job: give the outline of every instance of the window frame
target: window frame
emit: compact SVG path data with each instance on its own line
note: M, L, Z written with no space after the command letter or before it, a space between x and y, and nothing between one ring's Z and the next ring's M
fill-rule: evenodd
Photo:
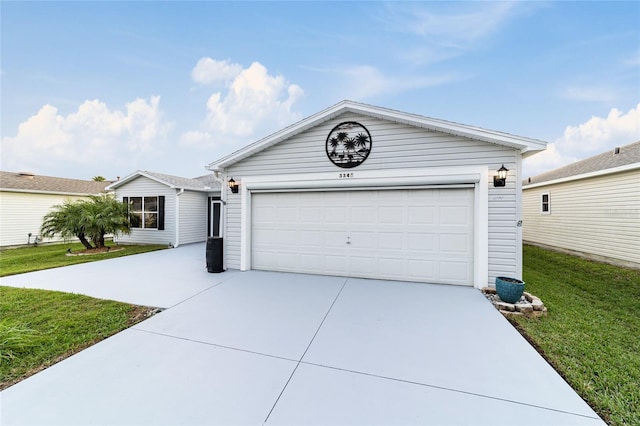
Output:
M545 192L540 194L540 214L545 215L550 215L551 213L551 203L550 192ZM545 199L545 195L546 197L546 202ZM546 209L545 211L545 207L546 205Z
M131 229L142 230L164 230L164 196L156 195L139 195L131 196L123 197L123 202L127 204L127 211L132 224ZM134 199L140 199L141 210L132 211ZM140 217L140 226L133 226L133 222L131 218L134 213ZM150 215L155 215L155 227L147 226L147 217L151 217ZM154 201L148 200L150 206L154 206L154 210L147 209L145 199L155 199Z

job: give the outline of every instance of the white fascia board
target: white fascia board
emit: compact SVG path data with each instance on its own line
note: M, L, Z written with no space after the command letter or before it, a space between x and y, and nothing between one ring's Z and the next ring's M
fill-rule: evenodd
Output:
M143 171L137 171L106 187L108 190L113 190L137 178L142 176L164 185L172 189L200 192L217 192L218 190L214 188L197 188L181 186L174 185L159 178L155 176L149 174Z
M248 145L234 152L223 158L211 163L204 168L210 171L217 172L223 171L226 167L278 143L294 136L308 129L316 126L330 119L339 114L344 102L342 102L304 119L266 137Z
M110 193L109 187L105 187L105 191L96 193L82 193L70 192L54 191L36 190L26 189L4 188L0 188L0 192L24 193L33 194L55 195L74 196L83 196L98 195L106 193Z
M613 174L627 171L631 171L636 169L640 169L640 163L633 163L627 165L581 174L558 179L541 182L527 185L524 185L522 189L524 190L547 186L562 183L578 180Z
M107 188L112 190L117 188L129 182L142 175L144 176L144 172L138 170L134 172L115 182L107 186Z
M169 183L149 174L139 170L135 172L108 186L107 188L111 189L115 189L131 181L132 181L141 176L152 180L167 186L170 188L178 188Z
M418 169L396 169L361 171L354 171L348 168L342 171L318 173L292 174L241 177L241 188L252 190L285 189L316 189L381 187L415 185L463 184L480 182L483 171L486 171L486 167L461 167Z
M537 152L546 149L547 143L543 141L509 134L505 133L443 120L426 117L419 115L392 110L384 108L360 104L353 108L348 108L350 111L380 118L427 129L435 131L506 146L525 152L533 151Z
M510 147L518 150L527 156L546 149L547 143L543 141L513 135L509 134L427 117L349 101L343 101L335 105L298 122L247 146L223 158L209 164L205 168L211 171L220 171L229 166L271 146L344 113L349 112L396 122L426 129Z

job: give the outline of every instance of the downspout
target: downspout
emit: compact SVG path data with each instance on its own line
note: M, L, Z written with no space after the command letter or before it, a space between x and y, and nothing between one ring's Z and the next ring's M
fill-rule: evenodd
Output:
M183 192L184 194L184 188L182 188L176 193L175 214L175 241L174 248L178 247L180 243L179 236L180 220L179 222L180 213L179 215L180 210L180 206L179 197Z

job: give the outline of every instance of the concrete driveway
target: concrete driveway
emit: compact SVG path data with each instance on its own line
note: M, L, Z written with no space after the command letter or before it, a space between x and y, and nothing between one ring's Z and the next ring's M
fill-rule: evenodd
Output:
M70 358L0 393L0 424L92 425L325 424L549 425L600 425L604 424L586 404L487 301L478 290L447 286L255 271L208 274L203 266L204 245L197 244L159 252L5 278L1 284L66 290L169 309ZM86 279L108 271L111 280L92 284Z

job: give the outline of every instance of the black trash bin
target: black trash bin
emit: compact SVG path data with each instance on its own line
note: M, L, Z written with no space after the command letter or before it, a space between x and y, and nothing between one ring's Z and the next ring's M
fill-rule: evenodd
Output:
M207 239L206 252L206 263L207 269L209 273L218 273L223 272L223 238L217 237L210 237Z

